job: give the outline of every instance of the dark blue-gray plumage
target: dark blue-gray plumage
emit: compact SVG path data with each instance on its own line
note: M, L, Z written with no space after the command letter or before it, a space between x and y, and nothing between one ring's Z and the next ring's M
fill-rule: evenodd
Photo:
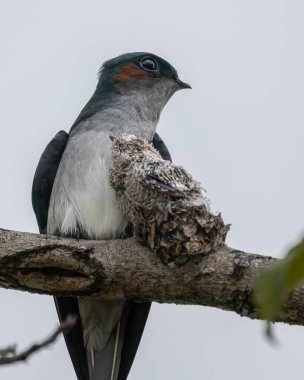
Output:
M123 133L133 134L151 141L166 160L171 158L161 138L155 132L161 111L175 91L191 87L178 79L176 70L168 63L155 55L147 53L133 53L123 55L107 62L102 67L98 84L95 92L74 123L69 134L60 131L49 144L42 155L35 174L32 193L33 206L41 233L45 233L94 239L107 239L118 238L124 235L129 223L119 210L113 189L109 185L108 172L111 162L111 143L110 136L118 137ZM65 340L79 380L123 380L127 377L136 353L150 308L150 304L139 304L121 301L109 301L66 298L56 298L56 307L61 320L70 312L80 313L81 323Z

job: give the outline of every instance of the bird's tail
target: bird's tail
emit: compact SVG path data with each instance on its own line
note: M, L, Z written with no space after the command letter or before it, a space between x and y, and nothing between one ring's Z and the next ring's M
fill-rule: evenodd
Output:
M89 370L89 380L117 380L118 376L121 358L121 354L124 341L124 337L126 328L126 324L127 316L125 311L121 318L118 322L116 326L113 330L107 343L103 349L99 352L95 351L87 351L88 362Z

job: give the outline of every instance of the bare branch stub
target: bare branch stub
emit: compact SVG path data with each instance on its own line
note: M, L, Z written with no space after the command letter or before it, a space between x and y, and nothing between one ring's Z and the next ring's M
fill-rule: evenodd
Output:
M0 365L7 365L15 363L21 361L26 361L30 355L46 347L55 342L57 338L61 333L68 334L75 326L77 322L78 318L76 315L68 315L65 321L62 322L58 327L50 336L39 343L34 343L27 349L19 353L16 353L16 345L10 346L0 350Z

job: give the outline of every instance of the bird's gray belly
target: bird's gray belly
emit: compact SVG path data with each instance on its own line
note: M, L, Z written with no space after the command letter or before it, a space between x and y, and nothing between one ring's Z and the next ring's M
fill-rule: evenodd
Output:
M114 192L108 182L108 171L111 161L111 141L108 133L104 131L88 130L84 132L80 132L75 136L70 137L59 167L54 184L50 203L47 232L64 236L74 236L79 232L84 233L87 238L94 239L111 239L119 237L128 223L119 210ZM124 306L124 302L118 301L108 301L79 299L79 307L84 333L84 338L87 349L100 351L107 341L112 330L118 322Z

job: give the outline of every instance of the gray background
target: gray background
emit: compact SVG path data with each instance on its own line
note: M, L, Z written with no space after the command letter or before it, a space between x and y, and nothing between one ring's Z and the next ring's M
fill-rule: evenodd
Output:
M221 0L176 2L155 0L151 2L135 1L7 1L1 0L0 9L1 68L0 74L1 128L0 151L1 173L0 200L0 228L37 232L37 228L30 201L31 183L37 162L45 146L59 129L68 130L95 88L97 71L103 61L124 52L151 51L170 61L178 70L182 79L192 84L194 90L177 93L164 110L158 129L170 149L175 162L189 170L207 188L214 211L221 211L225 221L233 224L227 240L231 246L251 252L281 256L303 233L303 199L304 187L302 163L304 107L303 2L294 0L232 1ZM278 325L275 330L281 346L272 348L263 337L263 323L239 317L235 314L205 307L164 305L154 304L140 348L129 378L133 380L176 379L258 379L302 379L304 366L303 360L304 328ZM12 342L19 342L20 347L45 336L58 322L51 297L0 290L0 347ZM32 358L26 365L21 364L0 370L0 380L75 379L62 337L59 343Z

